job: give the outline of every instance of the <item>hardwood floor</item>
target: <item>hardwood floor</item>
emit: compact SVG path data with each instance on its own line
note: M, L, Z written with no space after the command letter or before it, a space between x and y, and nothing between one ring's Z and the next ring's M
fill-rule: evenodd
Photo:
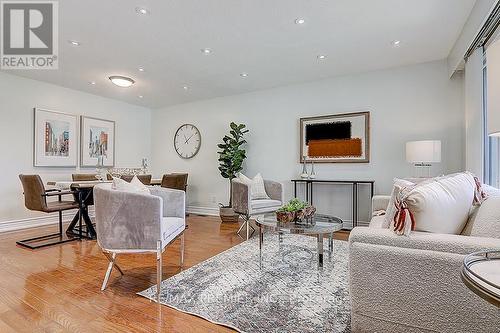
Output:
M100 251L96 241L78 241L32 251L15 245L16 240L50 232L50 227L19 232L0 234L0 332L216 332L232 332L232 330L158 304L135 294L155 284L156 263L154 254L118 256L118 262L126 275L121 276L114 270L107 289L101 293L100 288L107 265L107 260ZM243 241L235 234L239 224L221 224L218 218L191 215L188 219L189 228L185 234L185 269L205 260ZM179 243L177 239L163 254L164 279L180 272L179 261ZM348 233L339 232L335 238L347 239Z

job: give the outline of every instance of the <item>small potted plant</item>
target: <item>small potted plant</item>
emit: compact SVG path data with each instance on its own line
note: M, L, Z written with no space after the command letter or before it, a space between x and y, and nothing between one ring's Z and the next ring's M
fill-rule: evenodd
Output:
M292 199L286 204L276 211L276 216L278 221L284 223L297 222L301 222L306 216L306 211L307 207L309 207L308 203L302 201L296 198Z

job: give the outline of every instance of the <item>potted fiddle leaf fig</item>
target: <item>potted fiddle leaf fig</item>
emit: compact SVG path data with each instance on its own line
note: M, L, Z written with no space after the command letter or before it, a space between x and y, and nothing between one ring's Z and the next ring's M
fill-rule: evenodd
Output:
M246 143L244 136L249 131L244 124L237 124L231 121L230 126L230 132L222 138L222 143L218 144L219 164L218 168L222 177L229 180L230 190L229 204L227 205L220 204L220 215L222 222L238 222L238 216L232 208L232 181L243 168L243 163L246 157L246 151L242 148Z

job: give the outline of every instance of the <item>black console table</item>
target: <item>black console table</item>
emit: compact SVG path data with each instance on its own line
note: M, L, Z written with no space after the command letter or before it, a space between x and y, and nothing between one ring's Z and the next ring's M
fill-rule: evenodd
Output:
M356 227L358 222L358 184L366 185L370 185L370 198L372 198L374 194L374 185L375 181L371 180L332 180L310 179L294 179L290 180L294 183L294 197L297 197L297 183L305 183L305 193L306 201L313 205L313 188L314 184L345 184L352 185L352 192L353 212L352 210L353 217L352 219L353 227Z

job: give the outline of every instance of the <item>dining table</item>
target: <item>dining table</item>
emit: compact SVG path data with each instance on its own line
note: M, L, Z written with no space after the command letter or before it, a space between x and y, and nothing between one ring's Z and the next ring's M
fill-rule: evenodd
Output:
M48 181L47 185L59 190L64 191L70 190L74 192L74 198L79 207L77 212L66 230L67 234L84 239L96 239L97 234L95 229L95 225L92 221L89 215L89 206L94 205L93 192L93 187L99 184L111 183L113 181L103 180L92 180L90 181ZM150 185L155 186L161 186L161 179L152 179Z

